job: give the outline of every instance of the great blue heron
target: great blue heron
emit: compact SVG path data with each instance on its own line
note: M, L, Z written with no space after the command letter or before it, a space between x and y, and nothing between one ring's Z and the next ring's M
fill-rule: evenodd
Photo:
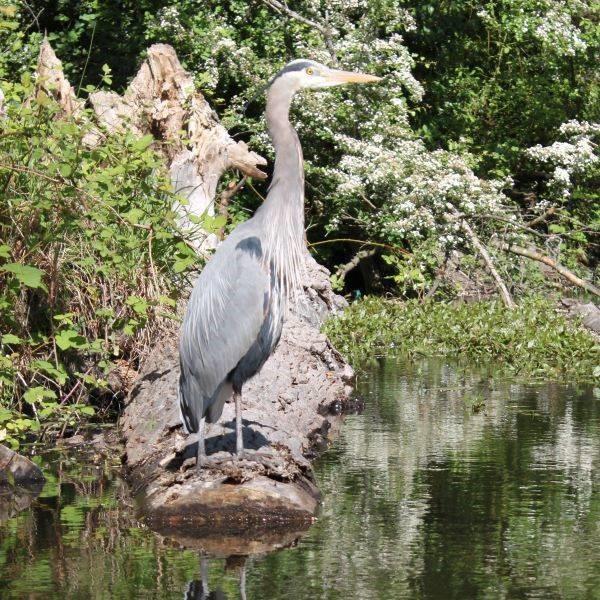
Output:
M289 111L293 96L300 90L330 87L350 83L365 83L379 81L375 76L331 69L314 61L294 60L286 65L269 83L267 94L266 121L275 152L274 172L267 197L252 218L236 227L220 245L197 279L191 295L183 323L180 344L180 361L179 400L182 422L187 433L198 433L197 467L205 463L204 424L216 422L220 417L225 403L233 393L236 415L236 452L239 458L243 455L241 396L243 383L256 374L274 350L280 338L287 301L299 285L305 249L304 234L304 178L302 149L296 132L289 120Z

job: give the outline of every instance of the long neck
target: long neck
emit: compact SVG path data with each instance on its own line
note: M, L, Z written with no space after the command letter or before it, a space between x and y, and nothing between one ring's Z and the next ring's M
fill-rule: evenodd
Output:
M269 90L267 99L266 116L267 126L275 151L275 164L271 188L281 185L285 186L287 193L292 195L289 200L303 201L304 189L303 155L298 136L289 119L289 112L294 92L289 86L279 85L276 81Z
M269 132L275 151L275 163L273 177L266 200L257 212L263 220L266 233L267 255L270 262L274 267L278 283L288 298L299 288L303 273L305 248L304 235L304 177L302 149L296 132L289 121L289 111L294 91L284 84L276 81L269 89L267 100L266 117Z

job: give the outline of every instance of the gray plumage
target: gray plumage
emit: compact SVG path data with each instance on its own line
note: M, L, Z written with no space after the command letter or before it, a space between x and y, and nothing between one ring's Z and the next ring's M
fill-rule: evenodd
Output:
M288 64L270 82L267 95L266 120L276 156L272 181L265 201L252 218L238 226L220 245L199 276L193 289L183 323L180 345L180 361L179 400L182 422L188 433L199 433L198 462L199 467L204 459L203 425L205 420L214 424L220 417L225 403L233 394L236 402L237 455L242 453L241 393L243 384L258 372L278 343L288 302L298 288L302 276L304 245L304 179L302 149L296 133L289 120L289 110L294 93L305 87L325 87L342 83L376 81L375 77L333 70L312 61L299 60Z

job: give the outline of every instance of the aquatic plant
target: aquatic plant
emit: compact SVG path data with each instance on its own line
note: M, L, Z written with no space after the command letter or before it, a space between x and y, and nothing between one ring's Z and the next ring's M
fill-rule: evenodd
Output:
M327 321L324 330L338 349L349 359L356 364L372 356L383 355L435 356L444 355L463 358L470 363L489 365L495 370L526 378L550 378L564 380L600 380L600 345L592 335L557 310L550 300L536 297L526 298L512 311L497 301L459 303L406 301L401 302L373 297L354 302L343 314Z

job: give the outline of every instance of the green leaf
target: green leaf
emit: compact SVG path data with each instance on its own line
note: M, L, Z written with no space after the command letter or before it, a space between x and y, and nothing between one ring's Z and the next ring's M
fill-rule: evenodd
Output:
M66 350L70 348L83 348L87 346L87 340L76 331L74 330L66 330L58 333L55 338L55 341L58 347L62 350Z
M175 261L173 265L173 269L175 273L180 273L184 271L195 262L195 257L187 257Z
M32 404L44 398L51 398L56 399L56 394L52 391L40 386L36 386L28 389L23 395L23 399L28 403Z
M2 244L4 245L0 245L0 258L9 258L10 256L10 248L9 246Z
M140 219L144 216L144 212L138 208L133 208L123 215L130 223L135 224L139 223Z
M134 142L133 147L135 150L142 151L146 150L153 142L154 138L152 135L148 134L139 139Z
M37 360L32 362L32 367L41 371L49 375L62 386L68 381L68 375L65 370L63 366L59 364L58 368L51 363L47 361L43 360Z
M1 270L14 274L18 281L27 287L32 288L40 288L47 291L47 289L41 280L43 273L41 270L31 266L17 263L7 263L1 267Z
M4 334L1 339L2 344L21 344L22 340L17 336L13 334Z
M59 173L64 177L69 177L72 173L72 166L66 163L61 163L58 168Z
M80 408L79 407L79 412L86 415L92 416L95 414L95 410L93 407L85 405Z
M210 215L205 214L201 218L199 222L204 230L209 233L217 233L225 226L227 222L227 218L223 215Z
M145 299L138 296L131 296L126 300L126 304L132 307L135 312L142 315L146 315L148 307L148 303Z
M564 233L566 232L566 228L564 226L556 224L555 225L554 223L549 225L548 229L551 233L560 234Z

